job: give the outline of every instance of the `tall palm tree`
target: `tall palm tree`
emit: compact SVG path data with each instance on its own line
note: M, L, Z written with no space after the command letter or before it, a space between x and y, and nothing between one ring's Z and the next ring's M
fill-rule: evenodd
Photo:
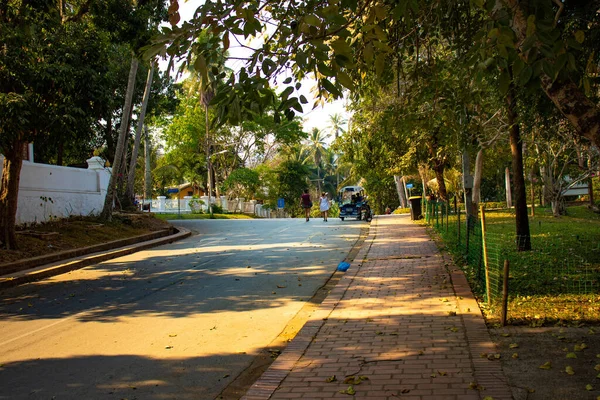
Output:
M348 122L340 113L337 113L329 115L329 124L327 127L329 131L333 133L335 139L337 139L341 134L345 133L344 127Z
M334 134L336 140L341 134L345 133L345 129L343 128L349 121L341 116L343 115L337 113L329 115L329 124L327 128ZM336 183L339 188L339 170L336 174ZM336 159L340 157L336 157Z
M317 177L318 189L320 194L321 190L320 170L322 158L325 153L327 144L325 140L330 136L324 133L317 128L313 128L308 139L307 145L316 167L317 167Z

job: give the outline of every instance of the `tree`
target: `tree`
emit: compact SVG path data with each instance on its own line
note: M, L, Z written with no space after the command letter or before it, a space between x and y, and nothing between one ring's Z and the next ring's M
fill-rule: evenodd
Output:
M151 65L146 82L143 100L135 136L134 144L132 150L126 188L126 194L125 198L132 204L134 203L135 197L134 189L136 165L137 165L137 158L138 150L141 140L147 106L150 94L154 70L154 61Z
M127 89L121 122L121 126L117 143L112 172L109 181L103 209L100 215L101 220L111 220L113 205L115 199L117 180L124 171L121 171L122 165L125 156L124 152L127 133L129 126L129 111L131 107L135 81L138 65L138 59L134 56L131 60L130 72L128 80Z
M325 140L330 136L325 134L317 128L313 128L307 141L306 146L310 153L313 158L314 164L317 170L317 184L319 195L321 192L321 176L320 172L322 159L325 152L326 144Z
M341 134L345 133L345 129L343 127L347 124L347 120L340 115L342 114L336 113L329 116L329 124L327 128L333 133L335 139L337 139Z
M83 9L78 2L65 2L65 9L57 9L54 2L41 0L26 2L3 2L0 8L0 42L3 48L0 63L0 150L4 156L0 194L0 243L11 250L17 247L15 227L20 175L25 145L43 137L64 137L62 132L72 133L90 124L89 115L93 109L91 93L81 89L80 84L86 85L85 80L95 73L93 55L86 52L103 40L103 34L94 28L93 22L82 17ZM80 67L88 64L88 68Z
M238 198L242 197L247 198L254 198L260 184L258 172L247 168L239 168L232 172L223 183L224 188L228 191L230 198Z
M293 216L299 215L300 213L299 201L304 189L309 186L307 182L309 174L308 166L300 162L291 160L282 162L276 169L278 184L278 193L277 197L284 198L286 212Z

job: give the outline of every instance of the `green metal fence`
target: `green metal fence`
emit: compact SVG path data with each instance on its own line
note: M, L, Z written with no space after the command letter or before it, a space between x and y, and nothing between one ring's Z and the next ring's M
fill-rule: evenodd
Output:
M517 252L517 241L521 239L514 235L483 232L480 219L467 221L464 210L447 203L423 201L424 221L438 232L450 251L459 261L475 293L485 300L489 309L499 311L503 293L503 272L505 260L509 261L510 268L508 308L514 318L525 320L532 319L563 319L600 320L600 235L600 231L584 237L566 234L553 236L531 235L532 251Z

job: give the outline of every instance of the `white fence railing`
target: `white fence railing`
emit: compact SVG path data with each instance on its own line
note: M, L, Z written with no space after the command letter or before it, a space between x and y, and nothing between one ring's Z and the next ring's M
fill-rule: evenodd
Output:
M204 213L208 212L208 196L202 196L198 199L195 199L191 196L186 196L182 199L168 199L164 196L159 196L155 199L149 200L143 202L144 205L150 205L150 209L143 207L146 211L150 211L155 213L182 214L200 211ZM281 210L273 210L265 208L255 200L245 201L245 198L227 199L225 195L218 198L211 197L211 203L218 206L228 213L241 213L254 215L264 218L283 218L288 216Z

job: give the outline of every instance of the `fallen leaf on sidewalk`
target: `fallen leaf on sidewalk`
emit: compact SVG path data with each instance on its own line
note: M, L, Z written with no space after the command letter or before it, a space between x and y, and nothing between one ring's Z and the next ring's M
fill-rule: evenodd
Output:
M167 336L172 337L177 337L177 334L170 334Z
M577 357L576 353L571 352L567 354L566 357L567 358L572 359L576 359Z
M517 348L520 346L516 343L511 343L510 345L509 343L509 348L512 349Z
M545 363L539 367L539 369L543 369L547 370L551 369L552 365L551 367L551 362L549 361Z
M358 385L362 383L364 381L368 380L369 378L365 376L359 376L357 377L353 376L349 376L345 378L343 382L345 384Z
M354 395L356 392L353 386L349 386L346 390L342 390L338 392L342 394Z
M277 288L285 288L288 286L281 285L277 285Z
M326 382L330 383L333 382L337 381L336 375L333 375L331 376L327 378L326 377Z
M514 359L518 359L519 355L518 357L518 353L513 353L511 357Z
M574 375L575 373L572 367L570 366L566 366L565 371L568 375Z

